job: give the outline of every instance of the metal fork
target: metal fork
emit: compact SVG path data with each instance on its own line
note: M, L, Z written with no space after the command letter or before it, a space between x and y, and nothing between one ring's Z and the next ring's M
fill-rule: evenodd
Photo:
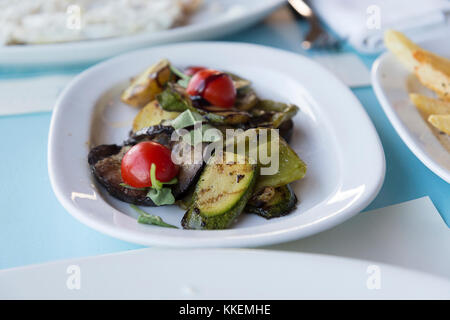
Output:
M304 39L301 44L303 49L307 50L311 49L328 50L338 50L340 47L340 42L336 39L324 29L321 26L319 20L305 0L288 0L289 4L302 16L307 19L310 25L310 28Z

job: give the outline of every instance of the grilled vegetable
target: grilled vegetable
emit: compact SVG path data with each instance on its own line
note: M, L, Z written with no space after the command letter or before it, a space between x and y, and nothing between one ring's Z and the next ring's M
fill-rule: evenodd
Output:
M260 168L265 168L273 166L273 163L266 163L270 160L278 160L278 172L274 174L268 175L261 174L257 180L255 190L259 190L265 187L279 187L303 178L306 173L307 166L291 148L282 137L278 137L279 144L272 145L272 136L273 130L268 130L267 140L264 144L259 138L258 141L256 154L258 155L258 159L256 159ZM249 150L248 140L251 136L257 138L261 130L267 130L269 129L250 129L230 140L225 142L226 146L232 143L237 144L242 143L243 139L246 139L247 143L246 153L250 155L253 153ZM264 159L260 158L262 154L266 154L268 158ZM278 151L278 159L275 154L272 158L272 152L275 152ZM267 151L263 152L262 153L261 148L266 148Z
M250 118L250 114L244 111L236 110L230 110L224 111L222 107L220 112L218 107L206 107L203 109L193 107L190 100L177 91L174 86L169 86L166 90L161 93L157 98L162 109L169 111L182 112L189 109L198 113L211 123L219 125L234 125L246 123Z
M285 121L278 127L280 136L288 143L290 142L293 133L293 129L294 125L292 119L288 119L290 120Z
M151 199L147 197L148 190L142 189L129 188L124 185L121 173L121 162L124 155L131 147L129 146L122 147L115 145L100 145L100 146L93 148L88 155L88 162L95 177L99 183L105 187L109 194L122 201L137 205L150 206L156 206Z
M165 59L150 67L132 81L129 87L122 93L121 98L123 102L132 106L139 107L143 106L155 99L158 94L162 92L165 84L175 78L175 77L170 69L170 62Z
M218 229L224 229L230 226L235 219L240 215L252 193L257 174L257 170L256 166L249 163L247 158L234 154L224 153L224 158L217 155L211 157L196 187L193 199L193 203L184 216L182 222L182 226L186 229L205 229L209 230ZM234 157L234 163L224 163L228 157Z
M289 184L278 188L266 187L262 189L254 195L252 197L247 204L245 211L249 213L254 213L268 219L279 217L286 215L294 209L297 202L297 198Z
M297 113L299 109L296 105L292 104L287 104L270 100L260 100L256 106L250 111L253 117L252 122L254 123L254 127L262 127L279 128L282 123L294 117Z
M273 187L279 187L293 182L301 179L305 176L307 168L305 164L296 153L286 142L282 137L279 137L279 145L278 149L279 155L279 162L278 173L271 175L262 175L258 178L257 183L255 189L258 190L264 187L270 186ZM270 145L268 155L271 156L273 146ZM261 165L261 167L267 166L269 165ZM268 140L269 142L272 140Z
M133 131L135 132L140 130L144 128L158 125L165 120L171 120L177 117L180 114L177 112L169 112L162 109L159 105L158 100L154 100L149 103L142 109L140 111L135 118L133 124Z
M240 110L247 111L251 109L257 105L259 101L255 91L249 86L246 86L239 90L238 91L235 106L236 109Z

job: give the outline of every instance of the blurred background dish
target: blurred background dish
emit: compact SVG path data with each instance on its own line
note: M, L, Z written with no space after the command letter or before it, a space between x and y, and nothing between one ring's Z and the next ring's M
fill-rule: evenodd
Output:
M88 63L98 61L131 50L158 44L173 42L209 39L227 35L250 26L263 18L284 2L284 0L205 0L186 14L183 6L175 7L176 0L158 0L162 7L157 10L166 13L161 20L161 14L153 15L153 23L135 23L122 21L122 12L119 21L113 18L118 16L108 11L114 11L121 10L120 2L125 6L128 1L123 0L114 5L93 9L90 26L84 34L82 23L80 31L67 29L67 23L76 28L76 13L77 9L67 12L55 9L51 10L53 17L48 23L44 18L47 13L40 15L30 15L26 20L33 20L26 23L31 27L16 33L2 26L2 34L0 42L7 44L17 42L44 43L48 44L24 44L6 45L0 46L0 65L60 65ZM0 5L9 8L11 16L23 14L20 11L23 6L24 15L28 15L31 9L26 6L39 6L41 2L19 1L13 6L8 3L12 0L4 0ZM9 13L6 9L0 16L0 21L12 21L15 19L4 17ZM141 15L137 15L138 10L129 9L126 13L142 19ZM50 4L46 2L40 5L44 6L66 2L53 0ZM197 0L182 0L186 4L196 4ZM29 34L29 30L35 30L33 24L39 24L38 30ZM174 9L167 13L165 7L170 7L170 3ZM11 22L7 25L13 29L17 24ZM188 17L180 27L175 25ZM60 41L73 41L61 43L47 43ZM84 39L96 39L87 41L74 41ZM99 14L104 14L102 22ZM57 33L58 28L63 31ZM83 11L79 14L83 17Z

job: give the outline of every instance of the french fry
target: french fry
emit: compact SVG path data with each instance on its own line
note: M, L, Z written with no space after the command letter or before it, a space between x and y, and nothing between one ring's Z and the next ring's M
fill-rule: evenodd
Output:
M415 93L411 93L409 96L411 100L418 109L428 116L433 114L436 115L441 115L450 114L450 102L440 100L436 99L430 97Z
M399 60L410 72L414 72L415 67L419 64L413 56L413 52L417 50L422 49L414 43L402 33L394 30L386 30L384 34L384 42L386 46Z
M416 76L423 85L437 93L442 99L450 101L450 60L420 49L413 52L413 56L419 64L416 66L415 71Z
M450 114L446 115L430 115L428 119L429 122L436 128L442 132L447 133L445 134L450 135Z

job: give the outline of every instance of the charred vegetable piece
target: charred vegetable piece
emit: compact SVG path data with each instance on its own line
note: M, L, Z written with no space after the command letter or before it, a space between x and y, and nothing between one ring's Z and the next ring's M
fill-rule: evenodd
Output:
M288 119L290 120L285 121L278 127L280 136L288 143L290 142L293 133L293 129L294 125L292 119Z
M282 137L279 137L279 144L278 148L279 162L278 173L271 175L262 175L258 178L256 187L254 188L257 190L267 186L275 187L279 187L293 182L301 179L305 176L307 168L306 164L304 163L296 153L286 142ZM271 154L273 146L269 146L269 157ZM261 165L261 167L267 166L269 165ZM268 140L270 144L271 140Z
M237 155L228 153L224 153L224 159L217 155L210 158L203 173L196 187L193 199L193 203L184 216L182 220L182 226L186 229L202 229L211 230L228 228L243 210L252 193L257 175L257 169L256 165L250 164L247 158ZM231 158L236 160L233 164L223 160Z
M242 142L244 138L246 142L246 154L251 155L250 145L248 143L249 139L257 141L257 151L255 152L258 156L257 162L260 168L273 167L275 165L273 161L278 160L278 171L274 174L267 174L261 173L257 180L255 190L259 190L265 187L279 187L303 178L306 173L307 166L292 149L281 136L275 136L274 139L275 145L272 145L272 134L275 134L274 130L259 128L261 129L250 129L230 140L225 142L226 146L232 143L237 144ZM268 130L267 139L265 142L261 141L258 137L261 130ZM266 154L266 159L261 159L262 154ZM278 152L278 157L271 152ZM262 152L261 148L266 148Z
M279 217L289 214L294 209L297 202L297 198L289 184L278 188L266 187L262 189L254 195L252 197L247 204L245 211L249 213L254 213L268 219Z
M170 69L170 62L165 59L150 67L132 81L129 87L122 93L121 98L123 102L132 106L139 107L143 106L155 99L157 95L163 91L164 85L173 79L175 79L175 76Z
M236 109L246 111L250 110L255 107L258 103L259 100L257 96L255 91L249 86L238 90L235 106Z
M154 100L149 103L142 109L140 111L135 118L133 124L133 131L135 132L145 128L158 125L165 120L171 120L176 118L180 113L178 112L171 112L163 110L159 105L158 100Z
M180 170L178 176L178 182L172 189L173 193L177 195L177 199L184 197L189 191L196 184L203 169L204 165L203 159L195 159L194 146L189 145L183 141L179 141L173 145L172 150L175 153L181 150L181 156L178 158ZM203 143L203 147L207 146ZM186 150L189 152L182 152Z
M182 141L171 141L171 135L174 131L174 127L161 124L156 126L145 128L133 134L125 143L125 145L133 145L140 142L152 140L167 146L171 148L173 152L182 154L179 157L179 164L180 170L177 177L178 183L172 187L172 191L176 199L182 198L188 191L188 189L196 183L202 170L204 165L204 161L194 161L193 154L194 156L194 147L189 145ZM182 153L185 150L190 152ZM206 144L203 145L203 149L206 145Z
M147 197L148 190L125 187L121 172L121 164L123 156L131 147L129 146L122 147L115 145L100 145L100 146L93 148L88 155L88 162L95 177L99 183L105 187L109 194L118 199L125 202L137 205L148 206L156 206L151 199Z
M231 78L233 81L236 90L241 90L241 89L249 87L251 85L251 81L250 81L239 76L233 73L227 72L227 73Z
M160 124L158 125L145 128L131 134L130 138L124 142L124 145L134 145L138 143L143 141L147 141L151 140L157 142L166 146L170 146L171 142L171 136L174 131L174 129L171 125Z
M211 112L204 113L203 115L205 119L214 124L221 125L234 125L243 124L249 121L251 115L246 112L242 111L234 111Z
M297 113L299 109L296 105L292 104L287 104L270 100L260 100L256 106L251 110L251 112L254 118L254 126L264 127L279 128L282 123L294 117Z

